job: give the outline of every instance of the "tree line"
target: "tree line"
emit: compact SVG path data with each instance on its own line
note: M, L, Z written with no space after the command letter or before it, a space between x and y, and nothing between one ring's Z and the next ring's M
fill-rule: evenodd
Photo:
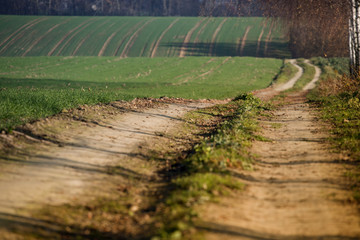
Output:
M350 7L351 0L290 0L262 0L262 5L265 15L267 16L281 19L286 28L289 40L289 44L294 57L310 57L315 56L332 57L336 56L339 57L348 56L349 42L349 29Z
M104 15L109 16L262 16L261 9L257 3L257 0L0 0L1 5L0 14L33 15L57 15L100 16Z
M0 14L39 15L75 15L100 16L104 15L111 16L223 16L266 16L276 20L280 19L287 32L290 47L294 57L303 57L322 56L327 57L338 56L349 56L349 35L351 35L354 57L360 66L360 55L359 50L360 40L359 25L360 0L244 0L0 0L1 5ZM349 32L349 20L353 16L352 24ZM355 10L351 11L351 5Z

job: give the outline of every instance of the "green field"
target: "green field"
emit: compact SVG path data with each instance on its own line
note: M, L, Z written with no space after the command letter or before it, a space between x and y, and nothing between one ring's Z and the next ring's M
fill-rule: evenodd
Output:
M108 102L116 100L130 100L136 97L158 97L165 96L197 99L208 98L221 99L238 96L238 94L265 87L269 85L283 64L283 60L262 58L242 57L214 57L160 58L133 58L101 57L16 57L12 58L0 57L0 129L7 129L26 122L58 113L64 109L74 108L82 104L96 104L102 102Z
M283 58L290 57L290 53L281 28L262 18L212 18L190 17L84 17L28 16L0 16L0 56L108 56L131 57L163 57L186 56L249 56Z

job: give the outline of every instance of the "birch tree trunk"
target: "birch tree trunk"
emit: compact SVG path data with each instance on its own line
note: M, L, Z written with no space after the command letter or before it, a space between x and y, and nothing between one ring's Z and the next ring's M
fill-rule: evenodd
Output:
M49 0L48 11L48 15L51 15L52 13L52 0Z
M119 0L117 0L117 14L120 14L120 11L121 9Z
M351 10L349 26L349 40L350 60L350 73L352 77L358 77L360 72L360 0L350 0L351 4Z
M167 0L163 0L163 15L166 16L168 15L167 2Z

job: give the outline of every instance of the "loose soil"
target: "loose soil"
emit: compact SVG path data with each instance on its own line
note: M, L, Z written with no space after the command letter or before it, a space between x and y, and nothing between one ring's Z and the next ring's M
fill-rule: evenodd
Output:
M161 41L165 35L179 20L179 18L178 18L174 20L162 33L156 42L155 46L154 47L151 54L151 58L154 58L156 55L156 53Z

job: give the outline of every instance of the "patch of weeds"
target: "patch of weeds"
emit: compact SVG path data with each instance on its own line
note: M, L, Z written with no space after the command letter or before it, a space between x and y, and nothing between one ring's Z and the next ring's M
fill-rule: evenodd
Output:
M345 177L349 180L351 189L352 189L353 193L353 197L356 202L360 203L360 170L359 165L355 170L351 170L346 172L345 175Z
M333 96L319 97L315 98L313 94L311 98L312 101L317 103L321 106L323 119L331 123L333 127L332 130L334 136L331 140L335 143L338 149L348 151L355 159L359 160L360 156L360 93L356 92L351 93L347 92L346 94L345 92L338 95Z
M297 91L302 89L308 83L314 78L316 72L314 67L309 65L306 63L305 63L303 59L298 59L297 62L298 65L303 68L304 71L303 74L299 80L295 83L294 87L289 90L290 91Z
M348 74L349 72L349 58L329 58L315 57L310 60L316 65L320 67L323 72L326 72L331 73L332 77L336 77L336 75L341 75Z
M272 128L277 129L281 128L282 126L282 124L280 123L272 123L270 124Z
M195 208L198 204L202 204L210 201L214 201L219 197L231 193L232 191L242 189L243 184L231 176L229 172L229 168L238 168L248 170L252 170L252 158L249 153L248 150L253 140L258 139L262 139L256 133L258 126L256 119L260 112L270 107L264 104L257 98L250 94L243 94L229 103L224 105L220 105L193 113L188 117L193 125L204 120L198 114L202 114L220 117L222 120L215 132L200 143L196 145L193 151L184 159L176 159L172 161L173 172L179 173L173 177L170 185L172 189L165 201L159 222L160 222L160 233L152 239L175 239L186 238L190 235L194 235L193 222L197 215Z

